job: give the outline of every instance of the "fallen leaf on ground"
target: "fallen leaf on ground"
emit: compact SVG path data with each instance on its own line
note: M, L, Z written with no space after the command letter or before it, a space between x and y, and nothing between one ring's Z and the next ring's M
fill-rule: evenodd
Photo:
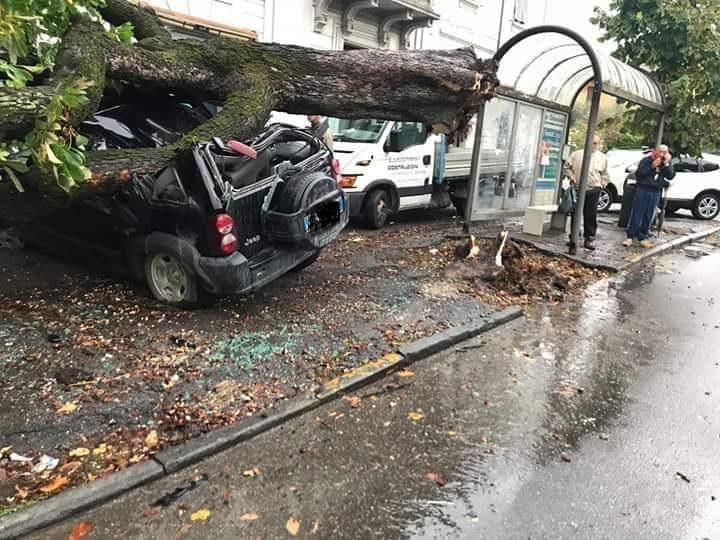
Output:
M78 405L76 401L71 401L67 402L55 412L59 414L70 414L74 412L78 409Z
M426 475L427 479L434 482L439 486L442 487L446 485L447 481L442 478L438 473L431 472Z
M418 422L424 418L424 414L419 410L415 411L411 411L408 413L408 417L411 421L416 422Z
M107 450L107 445L106 443L102 443L102 444L95 448L92 452L93 455L96 456L104 454Z
M572 462L572 458L569 454L565 453L561 453L561 457L562 461L567 462Z
M0 458L4 457L5 454L9 452L12 448L12 446L5 446L7 447L0 448Z
M69 540L82 540L88 536L93 529L93 524L87 521L83 521L74 526L68 539Z
M293 536L295 536L298 534L300 526L300 522L293 517L290 517L287 522L286 524L286 528L289 533Z
M62 466L58 471L64 475L69 476L75 473L82 465L82 463L78 461L70 461Z
M252 512L251 513L247 513L243 514L240 518L241 521L252 521L257 520L259 516L256 513Z
M144 516L149 519L152 519L156 517L160 514L161 508L162 507L157 506L153 506L149 508L144 512Z
M362 402L361 398L357 396L345 396L341 399L347 403L348 403L350 407L354 408L358 408L361 406L361 402Z
M67 478L63 476L59 475L53 479L53 481L46 485L39 488L42 493L46 494L50 494L60 490L64 487L69 483Z
M16 495L19 499L26 499L29 495L29 491L20 487L20 486L16 485L15 487Z
M191 514L191 521L195 522L200 521L206 521L209 517L211 513L208 509L201 509Z
M173 540L179 540L185 536L191 528L193 524L184 524L175 534L173 538Z
M153 448L157 446L159 441L157 431L155 430L151 430L147 435L145 439L145 445L149 448Z
M7 472L4 468L0 468L0 482L4 482L7 478Z
M11 461L16 462L21 462L25 463L34 461L33 460L33 458L31 458L12 452L9 457Z
M316 520L311 531L311 534L315 534L318 531L319 527L319 520Z
M227 489L224 493L223 498L223 504L228 505L232 502L233 495L232 491L228 490Z
M407 378L416 376L415 375L415 373L413 371L409 370L403 370L399 372L398 371L397 375L402 378Z
M259 468L255 467L251 469L243 471L243 475L247 477L253 478L257 476L260 476L261 472L260 472Z
M69 454L70 457L84 457L89 455L91 451L87 448L83 447L79 447L70 451Z

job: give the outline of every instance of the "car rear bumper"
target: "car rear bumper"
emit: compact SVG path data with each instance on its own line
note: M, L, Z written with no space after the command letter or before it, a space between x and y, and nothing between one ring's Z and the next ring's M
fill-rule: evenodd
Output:
M318 248L298 249L268 248L250 259L238 252L224 257L208 257L201 255L192 244L181 238L169 234L156 232L151 234L144 240L144 253L164 252L174 255L180 260L196 275L200 285L207 291L215 295L240 294L247 294L265 285L283 275L317 253ZM326 241L331 242L334 236Z

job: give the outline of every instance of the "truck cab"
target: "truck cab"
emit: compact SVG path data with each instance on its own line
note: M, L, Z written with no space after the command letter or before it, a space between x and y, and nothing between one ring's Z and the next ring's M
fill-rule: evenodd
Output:
M329 126L333 136L333 152L340 165L340 184L347 196L351 217L362 218L366 226L376 229L382 228L388 220L389 216L399 211L423 208L443 208L454 204L460 214L464 215L472 153L473 136L467 137L461 146L447 146L444 136L431 133L422 123L379 120L375 119L350 119L328 118ZM273 120L307 126L306 117L274 113Z

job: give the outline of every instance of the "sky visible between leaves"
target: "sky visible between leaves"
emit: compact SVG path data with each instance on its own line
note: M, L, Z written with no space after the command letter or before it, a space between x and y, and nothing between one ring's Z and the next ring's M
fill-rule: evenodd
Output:
M607 10L611 0L550 0L546 24L553 24L567 27L576 31L593 42L598 49L608 54L613 52L615 46L611 43L599 43L599 39L601 35L601 31L589 21L593 13L594 6Z

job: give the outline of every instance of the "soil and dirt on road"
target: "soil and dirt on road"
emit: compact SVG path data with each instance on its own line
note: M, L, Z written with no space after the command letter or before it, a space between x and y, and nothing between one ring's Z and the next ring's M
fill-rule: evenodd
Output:
M480 240L480 257L469 261L458 259L457 242L445 236L459 231L455 221L445 219L393 226L379 234L349 229L306 271L286 276L249 298L225 298L207 310L178 312L155 303L141 286L31 252L0 249L2 280L0 284L0 387L4 399L0 405L0 508L4 514L72 486L99 478L143 460L159 450L268 409L286 399L309 392L342 373L419 338L477 319L503 305L562 300L566 294L580 294L586 284L602 275L569 261L545 257L526 245L516 263L487 282L471 269L494 258L494 240Z

